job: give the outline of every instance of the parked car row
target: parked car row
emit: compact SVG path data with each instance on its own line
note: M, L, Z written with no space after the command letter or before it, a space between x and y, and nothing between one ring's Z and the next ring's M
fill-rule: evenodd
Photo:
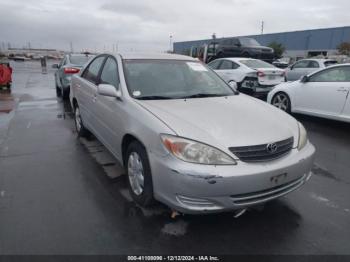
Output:
M172 209L183 213L198 214L229 211L242 213L246 209L283 196L299 188L310 179L315 149L308 139L304 127L291 116L261 101L240 93L229 85L210 68L196 59L185 56L165 54L153 55L144 55L143 54L101 54L92 59L80 72L72 76L70 100L74 111L76 128L79 135L84 136L91 132L106 146L125 168L131 197L140 205L146 206L158 201L164 203Z

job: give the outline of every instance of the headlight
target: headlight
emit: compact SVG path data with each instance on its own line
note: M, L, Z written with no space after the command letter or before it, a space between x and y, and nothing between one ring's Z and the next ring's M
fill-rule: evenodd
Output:
M169 152L178 158L186 162L194 163L198 164L215 165L236 165L236 161L229 156L223 152L217 149L207 145L191 140L170 135L161 135L162 142Z
M299 122L298 121L299 133L298 150L301 150L306 145L307 141L307 133L303 125Z

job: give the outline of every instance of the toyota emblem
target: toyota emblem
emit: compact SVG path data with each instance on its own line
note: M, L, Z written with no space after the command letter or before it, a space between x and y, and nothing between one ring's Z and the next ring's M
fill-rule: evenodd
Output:
M273 143L269 144L268 144L266 148L267 152L271 154L275 153L276 152L278 148L277 144Z

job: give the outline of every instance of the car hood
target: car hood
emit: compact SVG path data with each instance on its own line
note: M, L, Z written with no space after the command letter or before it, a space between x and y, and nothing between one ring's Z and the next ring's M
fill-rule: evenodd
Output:
M229 147L240 146L259 145L283 140L293 136L296 144L298 137L298 128L297 121L287 114L259 100L241 94L236 96L211 98L184 99L168 100L136 101L142 106L161 120L179 136L191 139L215 146L219 148L227 151Z

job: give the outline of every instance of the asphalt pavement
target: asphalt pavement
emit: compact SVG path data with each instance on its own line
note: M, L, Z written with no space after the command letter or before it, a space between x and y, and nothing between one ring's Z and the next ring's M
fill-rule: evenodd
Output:
M295 117L303 123L308 131L310 140L317 148L316 160L311 180L301 189L278 200L268 203L264 209L250 211L235 220L232 213L200 216L179 216L172 220L169 209L161 205L148 209L140 208L132 202L126 186L125 176L121 176L116 162L97 140L83 140L76 138L70 105L57 98L54 85L53 69L48 69L48 74L42 74L39 62L13 62L14 78L12 93L1 91L0 96L0 254L37 254L41 255L62 254L238 254L290 254L297 255L350 254L350 124L297 115Z

